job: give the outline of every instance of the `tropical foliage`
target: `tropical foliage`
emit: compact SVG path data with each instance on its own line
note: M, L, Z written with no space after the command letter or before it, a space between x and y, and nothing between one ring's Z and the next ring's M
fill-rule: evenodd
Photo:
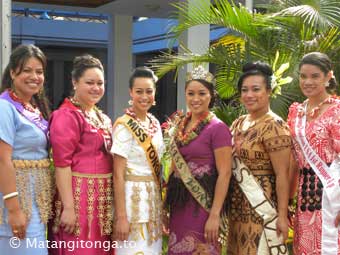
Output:
M258 6L262 10L251 13L243 6L227 0L187 0L174 4L177 10L173 18L177 19L178 23L170 28L169 33L176 41L187 30L198 25L208 25L226 28L227 33L216 41L211 44L204 54L198 56L180 44L178 54L173 54L172 48L150 62L160 77L170 71L176 71L183 66L190 63L197 65L203 63L209 63L214 67L216 79L216 87L221 100L214 112L229 125L235 119L246 111L239 102L239 96L236 86L243 65L247 62L261 60L269 63L274 69L276 80L276 85L273 89L271 104L272 110L284 118L286 117L289 105L294 101L304 100L298 87L297 77L298 73L298 65L301 58L306 52L317 51L324 52L333 60L335 77L340 78L340 0L270 0L270 4Z
M238 100L239 96L236 88L236 84L243 64L250 61L262 60L269 63L274 69L277 85L273 90L271 104L272 110L285 119L289 105L294 101L303 99L299 91L296 79L299 61L304 54L311 51L320 51L328 54L335 63L335 68L334 72L336 76L340 74L340 62L336 62L340 56L340 0L274 0L268 5L260 7L266 7L266 12L258 12L250 13L244 6L225 0L197 0L188 2L180 2L175 4L178 23L169 30L170 34L176 39L189 28L199 25L207 24L226 28L228 33L210 45L205 54L200 55L194 54L182 46L178 54L164 53L152 61L152 66L160 76L172 70L176 70L182 66L191 63L195 64L206 63L213 64L216 68L216 87L221 100L219 106L215 110L216 114L229 124L244 111Z

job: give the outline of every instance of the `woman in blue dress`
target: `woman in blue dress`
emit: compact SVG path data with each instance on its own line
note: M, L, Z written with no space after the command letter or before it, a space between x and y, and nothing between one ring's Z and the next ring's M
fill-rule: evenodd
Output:
M0 127L0 245L0 253L4 255L22 254L47 255L47 247L45 227L51 212L51 199L53 194L52 175L49 167L47 137L49 109L45 98L43 89L46 64L46 58L39 48L33 45L20 45L11 54L9 63L3 74L0 101L1 116Z

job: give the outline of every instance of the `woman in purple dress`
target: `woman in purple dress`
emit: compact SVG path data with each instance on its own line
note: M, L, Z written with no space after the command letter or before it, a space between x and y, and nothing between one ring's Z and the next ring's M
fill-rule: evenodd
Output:
M231 134L229 128L209 110L213 106L214 100L213 76L200 66L189 73L185 88L186 101L189 111L185 116L178 116L175 121L176 125L173 130L168 130L172 133L170 145L170 152L172 156L172 172L169 179L166 200L170 215L169 227L170 233L168 249L168 254L174 255L205 254L209 255L220 254L219 237L222 223L224 223L225 207L224 203L231 174Z

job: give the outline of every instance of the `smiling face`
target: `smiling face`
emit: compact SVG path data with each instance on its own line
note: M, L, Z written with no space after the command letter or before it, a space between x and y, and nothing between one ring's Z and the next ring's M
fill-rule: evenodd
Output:
M309 64L303 64L300 69L299 81L301 90L304 95L309 98L314 97L318 97L323 94L326 93L326 88L325 84L330 80L332 74L329 71L326 75L318 66Z
M104 75L101 69L94 67L96 68L90 68L85 70L78 80L72 80L75 91L74 96L84 108L91 108L97 103L98 103L104 94L105 90L104 81Z
M150 109L153 104L155 100L155 86L154 82L152 78L142 77L136 77L133 82L132 87L130 90L130 96L132 100L133 104L133 108L136 113L140 113L144 114Z
M199 81L193 80L187 84L185 92L186 99L186 103L191 113L195 115L200 115L208 111L209 111L209 104L211 100L212 96L207 88L201 83Z
M265 78L260 75L251 75L244 78L241 88L241 102L243 103L249 114L259 115L259 116L263 113L267 112L269 108L269 102L270 90L267 90L266 85Z
M11 77L15 92L19 98L27 102L31 101L32 96L38 93L42 89L44 82L44 70L42 62L38 59L34 57L30 57L24 64L22 68L21 73L19 68L10 72Z

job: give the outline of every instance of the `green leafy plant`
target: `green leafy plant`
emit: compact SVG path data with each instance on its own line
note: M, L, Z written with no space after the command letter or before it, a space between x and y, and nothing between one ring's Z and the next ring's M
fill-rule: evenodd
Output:
M311 51L323 51L336 61L340 56L340 32L339 28L340 20L340 1L334 0L273 0L270 6L275 4L275 8L271 7L276 13L250 13L245 7L226 0L215 0L211 2L204 0L198 0L189 2L185 1L174 4L176 11L173 17L178 19L178 24L169 29L169 33L174 36L174 40L180 39L181 34L191 27L207 24L227 28L229 32L211 44L204 54L199 55L195 54L180 44L180 53L173 54L173 51L165 52L150 62L152 66L160 77L171 70L177 70L183 66L190 63L198 64L203 63L209 63L216 66L216 88L221 99L220 103L214 112L229 124L244 111L239 105L236 84L241 72L241 68L246 62L261 60L269 63L273 68L277 83L273 90L271 101L271 109L285 119L290 104L294 101L302 101L303 97L299 90L297 80L298 63L305 53ZM340 63L335 61L335 76L340 73ZM267 6L262 4L262 8Z
M178 70L183 66L189 64L209 63L215 66L216 88L220 98L219 104L214 109L215 114L229 125L239 116L245 113L244 107L240 104L236 84L241 72L242 66L248 62L261 60L267 62L273 67L276 84L273 88L271 99L271 109L285 119L287 115L289 105L295 101L300 101L304 99L300 91L297 78L299 61L306 52L317 51L326 53L334 62L334 75L339 78L340 70L340 13L340 0L271 0L268 5L260 5L268 11L264 11L251 13L243 6L227 0L198 0L194 1L184 1L174 4L176 11L172 18L178 19L178 24L168 29L174 41L179 39L183 32L192 27L199 25L212 25L226 28L228 33L209 45L204 54L198 55L193 53L179 42L179 52L175 53L172 48L149 62L160 77L169 71ZM223 254L227 254L225 250Z

